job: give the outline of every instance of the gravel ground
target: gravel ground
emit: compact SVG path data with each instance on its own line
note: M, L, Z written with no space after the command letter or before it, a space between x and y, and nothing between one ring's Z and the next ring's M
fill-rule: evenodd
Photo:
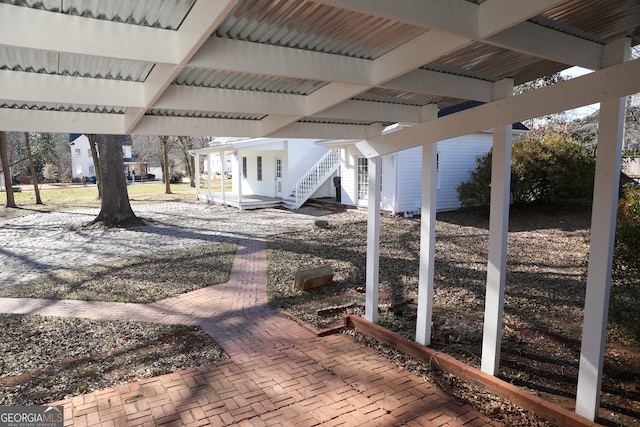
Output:
M121 321L117 322L96 320L0 314L0 401L0 405L27 405L42 404L97 390L111 387L130 381L147 378L217 361L228 357L209 335L197 327Z

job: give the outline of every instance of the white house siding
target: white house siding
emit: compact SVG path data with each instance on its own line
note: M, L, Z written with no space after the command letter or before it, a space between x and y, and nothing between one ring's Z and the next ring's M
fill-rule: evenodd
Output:
M456 188L459 184L469 179L472 171L477 167L476 158L487 153L491 149L492 143L492 133L477 133L444 141L438 142L439 174L439 188L437 194L436 206L438 211L449 210L453 210L461 207Z
M382 182L381 205L381 209L385 211L395 212L397 203L397 175L398 175L396 166L397 164L397 154L390 154L382 157Z
M476 169L476 158L486 153L491 149L492 141L492 133L478 133L438 142L438 176L437 211L455 210L461 206L456 189L459 184L469 179L472 170ZM382 188L381 209L392 213L413 212L419 212L421 204L422 147L417 147L382 157ZM346 205L357 206L357 159L360 153L355 146L347 146L341 167L342 187L342 203Z
M72 177L80 180L83 176L90 177L95 176L95 171L93 168L93 161L90 149L89 141L87 136L83 134L78 137L71 142L70 147L72 163Z
M357 192L356 188L357 174L357 158L360 154L359 150L353 146L349 146L343 149L341 157L341 203L350 206L357 206Z
M242 163L241 157L247 157L247 176L244 177L242 184L242 195L258 195L270 197L275 197L276 193L275 180L275 161L276 157L284 158L285 151L259 150L238 150L238 156L240 156L240 166ZM262 157L262 180L258 181L258 174L257 169L259 156ZM237 162L234 161L235 165L234 169L237 168Z
M308 139L294 139L288 141L288 168L287 179L283 183L284 197L288 196L296 182L314 166L328 151L327 147L318 146L314 143L318 140ZM322 197L320 195L316 197Z
M396 162L397 167L398 193L396 196L396 206L392 213L405 212L419 212L421 205L421 193L422 189L421 185L422 167L422 147L417 147L406 150L396 153L397 157Z

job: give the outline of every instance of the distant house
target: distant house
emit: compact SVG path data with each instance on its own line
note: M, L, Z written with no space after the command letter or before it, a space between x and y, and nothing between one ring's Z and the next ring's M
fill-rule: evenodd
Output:
M454 210L461 207L456 188L461 183L469 179L471 173L477 166L476 159L490 151L493 137L492 132L486 131L437 142L437 188L436 205L438 211ZM382 156L381 209L395 214L402 213L418 213L421 207L422 185L422 146ZM326 141L318 143L339 152L340 164L339 173L341 181L341 203L350 206L367 206L369 189L368 180L368 161L356 147L357 141ZM473 101L439 111L439 117L480 104ZM514 134L522 134L527 132L527 128L520 123L513 125ZM391 132L411 124L396 124L384 131Z
M72 165L71 172L73 181L78 181L82 179L82 177L91 178L91 177L95 178L96 174L88 137L84 134L71 134L70 137L71 159Z
M70 142L72 166L72 180L79 181L84 177L91 181L95 181L96 173L88 137L84 134L70 134ZM130 136L121 136L123 156L123 171L127 178L131 180L134 175L137 180L141 177L148 179L148 162L144 161L138 161L137 156L132 155L132 144Z
M284 206L291 209L298 209L307 199L334 197L346 206L366 207L369 193L368 174L368 160L358 149L355 140L328 140L258 138L245 140L229 139L217 142L209 147L191 152L200 162L200 157L204 156L204 170L215 172L205 174L204 185L201 177L196 190L198 199L215 203L220 203L245 209L272 206ZM437 142L437 189L436 204L439 211L454 210L461 207L456 188L461 183L468 180L471 173L477 166L476 159L490 151L493 141L492 131L486 131ZM421 207L422 187L422 146L382 156L381 209L395 214L402 213L407 214L418 213ZM217 179L224 182L224 168L230 168L233 177L231 193L211 191L215 173L223 174ZM440 111L439 117L479 105L479 102L466 102ZM513 125L514 135L524 134L529 130L519 122ZM412 124L395 124L384 131L391 132Z
M316 145L317 140L301 139L256 138L252 139L228 141L190 152L196 157L196 166L200 167L201 159L205 160L203 170L213 172L206 174L203 181L198 170L196 174L197 178L196 193L198 199L214 203L218 203L245 209L252 209L264 207L281 206L297 209L309 198L335 196L335 191L330 179L336 173L339 163L336 155L326 148ZM217 179L223 182L226 175L221 171L229 169L232 179L232 187L231 192L224 191L224 186L217 192L212 192L212 183ZM221 173L218 179L213 176L215 172Z

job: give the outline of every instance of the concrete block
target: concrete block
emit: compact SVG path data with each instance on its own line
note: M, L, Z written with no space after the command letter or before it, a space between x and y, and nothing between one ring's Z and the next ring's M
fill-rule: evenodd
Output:
M334 272L330 266L326 265L326 266L303 270L299 270L295 272L294 286L298 289L303 290L307 290L322 286L329 285L333 283Z

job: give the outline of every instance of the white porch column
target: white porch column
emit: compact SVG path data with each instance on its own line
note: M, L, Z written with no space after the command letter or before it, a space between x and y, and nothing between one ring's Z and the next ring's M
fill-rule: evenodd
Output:
M220 154L221 170L221 189L222 203L225 204L226 202L225 180L225 152L221 150Z
M510 193L510 177L512 144L512 124L506 126L493 129L493 141L490 210L489 243L487 281L486 288L481 367L483 372L493 375L497 373L499 367L501 344L501 336L503 317L507 246ZM513 82L510 78L495 83L494 95L497 100L513 95Z
M586 293L576 403L576 413L591 420L595 420L598 415L608 314L613 250L617 208L620 167L625 111L625 97L620 99L601 103L599 117L598 144L595 177ZM603 63L605 67L629 60L630 50L630 39L622 39L611 43L605 47Z
M207 187L208 199L209 203L213 203L212 188L212 181L211 183L212 175L212 163L211 159L213 154L208 152L207 157Z
M237 185L238 203L242 203L242 187L244 178L243 171L243 165L241 152L238 149L236 156L237 154L238 172L238 177L239 177Z
M437 181L437 143L422 145L422 184L420 254L418 301L416 328L416 341L423 345L430 345L433 311L435 240ZM437 118L437 108L433 105L429 114L431 119Z
M196 183L195 181L196 187L196 199L199 200L200 192L201 179L200 174L200 155L196 153L195 156L195 171Z
M368 160L368 210L366 276L366 292L365 319L377 324L378 312L379 265L380 221L380 215L381 193L380 189L381 175L381 157L377 157Z

